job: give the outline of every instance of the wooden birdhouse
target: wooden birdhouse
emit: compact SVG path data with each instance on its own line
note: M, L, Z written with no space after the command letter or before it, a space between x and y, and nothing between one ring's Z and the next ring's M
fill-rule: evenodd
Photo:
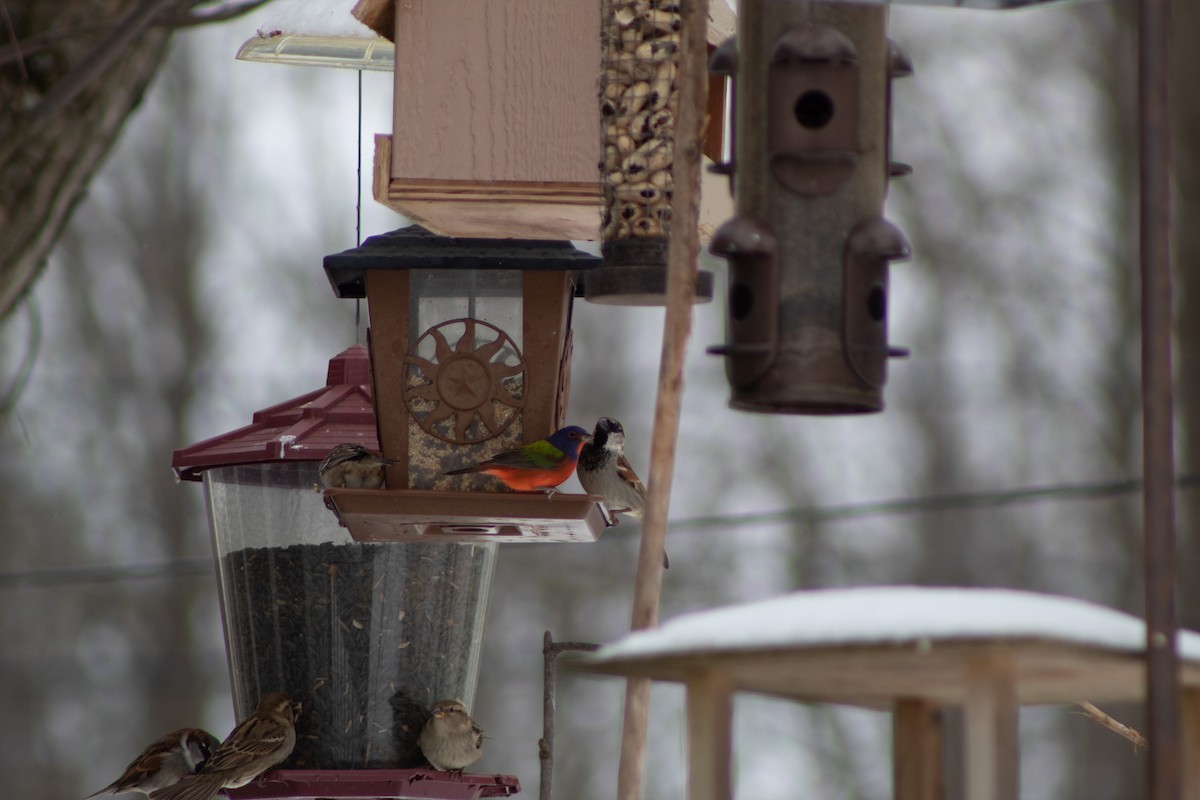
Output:
M366 239L361 247L325 257L325 269L338 297L367 297L379 440L384 455L396 462L387 471L386 490L331 489L327 492L342 521L358 541L593 541L609 521L595 496L510 493L499 481L484 475L450 476L444 474L549 435L563 425L568 392L571 345L571 312L578 272L595 267L599 259L578 250L568 242L450 238L413 226Z
M598 240L601 233L603 147L601 141L602 12L599 0L492 0L484 6L470 0L360 0L353 12L360 20L396 43L393 131L376 136L374 199L437 232L447 236L560 240ZM732 206L726 190L705 192L701 231L710 231L731 214ZM706 155L720 161L724 85L715 80ZM722 0L711 11L709 41L715 45L733 33L734 15Z

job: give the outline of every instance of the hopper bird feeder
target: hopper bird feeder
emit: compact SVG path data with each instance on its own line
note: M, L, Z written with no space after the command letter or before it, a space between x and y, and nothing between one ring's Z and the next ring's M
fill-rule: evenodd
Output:
M414 768L424 763L416 742L430 708L440 699L459 696L470 707L477 684L484 623L497 548L488 542L451 545L433 543L399 547L355 541L325 507L316 487L319 463L334 445L347 441L377 448L367 349L357 344L330 360L326 386L255 413L250 425L176 451L173 464L179 478L203 482L214 546L236 717L242 721L268 691L287 691L302 703L295 749L283 768L328 771Z
M379 436L383 455L392 460L384 490L330 488L326 494L356 541L594 541L610 521L599 498L587 495L511 493L493 478L481 475L449 476L444 474L547 436L563 425L567 401L571 348L571 308L579 271L594 268L599 260L574 248L569 242L453 238L436 235L418 225L368 238L361 247L325 257L325 269L338 297L367 297Z

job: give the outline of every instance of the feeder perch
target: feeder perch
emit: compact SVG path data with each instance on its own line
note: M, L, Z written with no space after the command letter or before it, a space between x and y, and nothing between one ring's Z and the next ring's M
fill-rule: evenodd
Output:
M515 776L466 774L460 775L426 769L404 770L317 771L301 770L278 770L270 772L244 787L227 790L230 800L384 800L477 800L481 798L507 797L519 793L520 785Z
M491 0L484 15L474 0L411 0L394 12L395 72L392 132L376 136L373 194L377 201L445 236L558 240L599 240L601 233L602 184L597 170L598 76L601 69L601 18L595 0ZM725 192L706 192L701 211L703 236L730 215L732 206ZM715 82L706 154L719 159L723 112L719 82ZM713 5L708 40L715 44L733 33L734 14L723 1ZM361 19L386 19L392 3L387 0L362 0L355 11Z
M330 489L326 494L356 541L490 541L495 542L594 541L611 521L599 498L588 495L510 494L499 481L484 475L445 476L446 472L482 461L497 453L545 437L565 424L571 349L571 311L577 272L594 268L599 260L565 242L453 238L436 235L418 225L368 238L361 247L325 257L325 269L338 297L367 297L380 438L383 454L397 463L387 468L387 490Z
M334 445L349 441L377 450L367 348L355 345L330 360L326 386L255 413L251 425L176 451L173 464L180 479L203 481L214 547L236 717L242 721L268 691L287 691L302 703L295 750L283 767L327 771L409 768L425 763L415 742L434 702L458 696L470 707L476 690L484 622L497 550L493 544L423 544L401 547L356 542L328 511L316 489L318 464Z

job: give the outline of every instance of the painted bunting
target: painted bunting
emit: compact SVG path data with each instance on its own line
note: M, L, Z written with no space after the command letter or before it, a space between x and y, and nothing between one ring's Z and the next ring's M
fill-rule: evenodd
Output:
M592 438L586 430L577 426L569 426L561 429L546 439L541 439L516 449L504 452L476 465L446 472L446 476L471 473L484 473L498 478L511 489L518 491L552 491L569 477L577 464L580 448Z
M605 504L613 514L626 514L640 521L643 516L647 490L624 454L625 431L619 421L602 416L597 422L591 441L582 448L577 467L577 474L584 491L603 497ZM669 561L664 551L663 563L664 569L669 568Z

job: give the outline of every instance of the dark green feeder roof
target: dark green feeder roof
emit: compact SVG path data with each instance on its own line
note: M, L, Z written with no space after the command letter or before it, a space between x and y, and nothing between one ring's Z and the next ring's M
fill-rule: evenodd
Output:
M324 257L324 268L338 298L365 298L365 271L371 269L509 269L537 271L570 271L589 270L601 265L602 259L579 250L569 241L472 238L458 238L436 235L418 224L368 238L360 246Z

